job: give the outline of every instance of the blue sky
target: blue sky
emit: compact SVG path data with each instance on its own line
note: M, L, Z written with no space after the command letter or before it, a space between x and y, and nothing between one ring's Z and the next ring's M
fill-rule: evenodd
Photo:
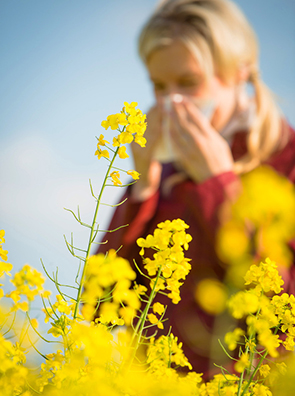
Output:
M140 108L145 112L153 101L151 88L144 68L136 52L136 41L140 28L156 4L156 0L95 0L53 0L49 1L31 0L6 0L0 2L0 43L1 51L0 74L1 99L0 136L1 157L0 176L1 187L0 202L0 229L6 229L6 248L9 252L9 261L18 269L26 262L40 270L40 257L51 273L58 266L62 281L75 276L77 264L67 251L63 239L63 234L69 236L73 230L76 244L84 246L89 233L76 223L64 207L75 209L79 203L84 220L91 221L94 205L89 190L89 177L98 191L104 170L104 162L98 162L94 155L96 144L95 136L103 132L100 123L107 115L120 110L124 101L138 101ZM237 4L243 9L257 33L261 48L261 64L262 78L278 96L282 107L289 121L295 126L295 0L238 0ZM118 189L108 190L105 201L116 202L122 191ZM100 215L101 228L106 227L111 211L103 210ZM132 159L125 161L126 168L132 168Z

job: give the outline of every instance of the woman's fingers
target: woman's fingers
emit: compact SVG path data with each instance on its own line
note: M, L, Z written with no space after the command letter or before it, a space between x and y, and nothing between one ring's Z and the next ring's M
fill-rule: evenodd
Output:
M232 169L233 165L233 161L231 152L227 143L214 129L209 122L194 105L194 104L184 100L174 104L171 114L172 120L171 134L174 147L178 157L179 163L182 167L192 179L198 182L202 181L209 177Z
M173 112L177 117L183 127L197 134L210 135L218 133L214 130L209 121L196 106L192 101L187 98L183 97L182 101L173 104ZM188 128L190 124L194 128Z
M202 131L206 133L208 130L209 132L214 131L214 130L208 119L202 112L193 102L193 101L187 98L184 98L183 102L183 106L185 107L188 116L191 121L192 122L198 126Z
M186 108L182 103L178 103L173 106L173 110L171 114L172 122L171 133L172 139L174 143L181 146L181 147L189 149L192 148L198 144L202 135L201 129L199 128L198 124L193 122Z

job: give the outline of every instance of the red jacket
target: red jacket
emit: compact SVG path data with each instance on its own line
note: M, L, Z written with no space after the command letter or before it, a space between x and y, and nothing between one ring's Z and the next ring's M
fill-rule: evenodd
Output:
M185 257L191 258L192 269L180 290L181 300L177 305L172 304L168 298L161 296L161 302L169 305L165 316L170 319L164 323L164 330L157 334L167 334L170 326L174 335L178 336L183 345L184 352L196 372L208 372L212 367L212 363L219 363L224 364L224 353L217 342L217 338L222 338L229 329L230 324L228 316L222 315L215 317L204 312L198 305L194 297L196 285L200 279L208 277L215 277L222 280L224 275L224 268L221 264L215 252L215 237L219 223L218 212L234 183L239 181L239 177L232 172L226 172L198 184L190 180L186 180L174 186L169 193L165 195L162 188L147 200L143 202L134 202L130 197L130 187L126 192L123 199L128 198L127 202L117 207L109 227L110 231L128 223L129 226L105 235L103 241L109 242L100 246L99 252L105 252L111 248L117 249L122 246L119 254L133 263L134 258L140 266L143 259L138 254L140 250L136 244L136 239L151 234L159 222L179 218L185 221L190 227L188 231L193 238ZM290 127L290 139L285 148L271 157L267 163L279 173L286 176L295 184L295 132ZM246 132L235 133L231 147L233 156L236 160L246 153ZM293 266L285 282L288 291L294 292L295 272ZM170 175L176 172L172 164L164 164L161 187ZM138 275L137 282L145 284L145 280Z

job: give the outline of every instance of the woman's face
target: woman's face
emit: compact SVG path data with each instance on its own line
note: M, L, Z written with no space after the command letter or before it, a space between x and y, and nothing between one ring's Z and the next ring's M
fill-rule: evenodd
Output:
M225 83L215 75L210 81L206 80L195 58L183 43L179 41L176 41L169 46L157 50L152 53L147 63L147 66L150 78L154 86L154 90L157 101L162 96L170 95L175 93L196 98L214 100L216 107L210 120L211 124L217 131L221 131L227 123L232 115L236 107L237 86L235 81Z

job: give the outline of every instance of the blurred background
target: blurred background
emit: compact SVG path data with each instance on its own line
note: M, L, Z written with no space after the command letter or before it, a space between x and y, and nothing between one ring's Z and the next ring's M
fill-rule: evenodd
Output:
M50 274L58 267L61 282L73 283L78 263L68 252L64 242L64 234L69 238L73 231L75 244L83 248L88 239L88 230L80 226L64 208L75 210L79 204L83 220L91 222L95 203L89 191L89 178L95 189L99 190L105 170L106 162L95 157L96 137L105 132L100 123L107 115L120 111L124 101L137 101L140 109L146 112L153 102L153 97L147 74L137 54L137 39L141 26L157 4L157 0L70 0L53 0L49 1L29 0L1 0L0 5L0 40L1 52L0 71L1 103L0 132L1 161L0 172L0 229L6 230L6 242L3 248L9 251L8 260L18 270L26 263L41 270L40 257ZM261 46L261 64L262 78L277 95L281 107L290 123L295 126L295 0L239 0L235 1L243 10L255 29ZM115 203L123 191L118 188L107 189L104 202ZM103 207L99 215L101 228L106 229L112 210ZM133 169L132 158L124 161L124 169ZM54 289L47 281L47 288Z

